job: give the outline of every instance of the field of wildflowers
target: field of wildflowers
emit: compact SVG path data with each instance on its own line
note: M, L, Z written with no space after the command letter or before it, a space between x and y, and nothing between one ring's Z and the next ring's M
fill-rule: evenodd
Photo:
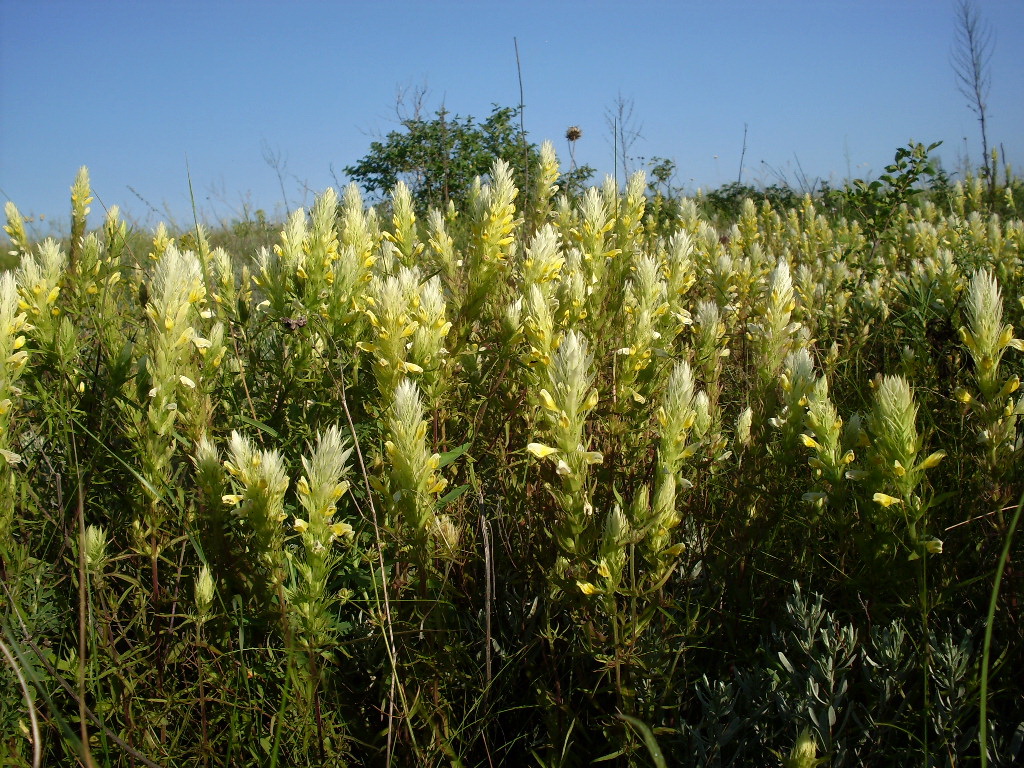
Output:
M735 216L709 215L700 197L653 201L643 173L569 197L558 190L558 160L547 143L525 190L499 160L462 205L416 217L409 189L400 183L383 205L367 207L355 185L290 214L270 248L230 253L203 230L133 232L112 207L98 231L85 228L92 195L85 168L73 184L71 238L32 243L18 209L8 202L6 231L15 268L0 275L0 563L2 567L0 759L6 765L587 765L600 760L610 765L1008 765L1024 757L1024 576L1018 524L1024 481L1020 329L1024 315L1024 231L1010 175L994 208L981 178L911 192L907 172L873 188L781 206L746 198Z

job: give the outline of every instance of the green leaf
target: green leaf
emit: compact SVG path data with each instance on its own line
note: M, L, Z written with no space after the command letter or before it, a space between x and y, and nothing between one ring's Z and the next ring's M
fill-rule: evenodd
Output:
M258 429L266 433L275 438L280 437L279 433L274 429L265 423L245 416L241 414L237 414L237 418L242 422Z
M649 753L657 768L667 768L667 764L655 737L649 726L639 719L623 714L618 714L617 717L627 723L640 732Z
M455 488L450 491L442 497L438 499L438 504L445 504L456 499L465 493L470 487L467 483L466 485L462 485Z
M468 450L470 443L468 442L452 450L439 455L439 468L445 467L464 454Z

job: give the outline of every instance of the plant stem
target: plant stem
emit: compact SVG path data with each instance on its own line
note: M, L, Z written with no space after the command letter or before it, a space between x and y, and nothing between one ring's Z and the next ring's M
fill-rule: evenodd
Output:
M993 627L998 595L1005 566L1008 559L1010 546L1024 506L1024 493L1022 495L1008 529L997 566L986 619L982 660L980 690L979 741L981 768L987 768L988 761L987 752L987 709L989 668Z

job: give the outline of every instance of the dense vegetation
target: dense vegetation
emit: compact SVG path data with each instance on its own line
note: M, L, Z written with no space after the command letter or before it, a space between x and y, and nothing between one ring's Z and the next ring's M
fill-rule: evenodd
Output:
M1007 765L1023 756L1021 537L1014 538L1022 490L1021 341L1013 335L1024 314L1024 228L1016 204L1024 190L1009 176L994 208L981 179L953 183L930 167L926 146L903 148L882 178L813 198L733 189L695 200L651 193L642 174L569 197L558 192L559 163L546 143L520 191L502 160L455 205L418 215L410 188L398 183L385 205L367 209L356 186L290 215L271 248L234 250L225 233L132 233L113 208L99 231L85 231L91 193L84 169L73 187L71 239L31 244L16 207L6 206L13 269L0 275L0 549L2 564L0 751L4 765L50 764L183 765L631 765Z

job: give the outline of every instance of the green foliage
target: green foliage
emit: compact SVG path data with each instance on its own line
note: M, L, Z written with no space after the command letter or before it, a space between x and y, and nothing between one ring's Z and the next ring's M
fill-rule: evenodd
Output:
M744 200L766 201L777 209L790 208L797 204L802 196L788 186L775 184L759 188L737 182L731 182L720 187L705 192L702 198L702 206L708 217L714 220L732 221L739 217Z
M451 115L443 106L432 119L410 118L402 120L401 129L391 131L380 141L372 141L368 153L356 163L343 170L371 196L383 197L403 181L410 187L418 214L423 215L430 206L445 209L450 201L461 209L465 203L474 179L488 173L495 159L502 159L512 166L517 187L526 189L527 168L537 164L539 156L536 145L526 142L517 125L518 108L493 106L491 114L481 123L470 116Z
M30 243L12 205L7 226L19 264L0 281L0 525L0 639L11 653L0 679L0 762L26 766L38 745L43 764L156 765L762 765L969 764L983 747L990 765L1019 763L1024 719L1015 664L1024 652L1018 525L1022 434L1024 223L986 208L985 187L972 181L920 192L927 148L908 149L877 187L860 187L844 217L812 197L759 199L724 189L721 206L670 194L671 165L656 162L653 193L644 175L576 193L562 187L553 146L542 146L526 194L512 166L499 159L468 184L464 202L418 216L411 188L395 186L386 216L364 205L357 187L327 192L276 229L259 218L230 232L132 233L113 210L101 228L71 243ZM34 740L17 675L29 686L43 739ZM76 217L91 195L84 173L76 183ZM1014 189L999 191L1012 212Z
M843 189L829 193L829 198L834 201L842 213L861 222L870 241L889 240L898 235L890 229L902 206L911 204L929 187L948 187L948 178L930 155L942 142L937 142L927 145L912 141L906 146L897 149L893 162L885 167L884 173L874 180L855 179Z

